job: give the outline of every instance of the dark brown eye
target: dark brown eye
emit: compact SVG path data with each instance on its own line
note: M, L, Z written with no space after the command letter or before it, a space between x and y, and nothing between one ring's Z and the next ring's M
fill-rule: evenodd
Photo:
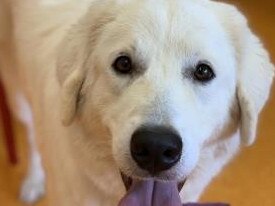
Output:
M130 58L131 57L125 56L121 56L119 57L114 61L113 66L112 64L114 70L119 73L122 74L128 74L132 72L132 62Z
M211 80L215 77L215 75L212 69L208 64L202 63L197 65L196 70L194 73L194 79L201 82L207 82Z

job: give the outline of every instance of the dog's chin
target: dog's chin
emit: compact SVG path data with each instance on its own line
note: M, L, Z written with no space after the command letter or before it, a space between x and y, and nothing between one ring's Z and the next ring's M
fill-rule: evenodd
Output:
M133 180L138 179L145 179L144 177L136 178L130 177L126 175L122 172L120 172L122 180L126 190L127 192L130 189L133 183ZM176 181L177 183L177 187L179 192L181 191L186 181L186 179L185 179L181 181ZM150 179L150 177L145 178L148 179ZM156 181L162 181L160 180L162 179L158 180ZM152 179L155 177L151 177ZM167 179L166 182L168 182Z
M124 197L123 196L118 206L138 206L142 205L161 206L173 205L174 206L181 206L181 202L179 194L184 185L185 181L166 181L152 177L146 178L136 178L130 177L121 172L121 177L127 191Z

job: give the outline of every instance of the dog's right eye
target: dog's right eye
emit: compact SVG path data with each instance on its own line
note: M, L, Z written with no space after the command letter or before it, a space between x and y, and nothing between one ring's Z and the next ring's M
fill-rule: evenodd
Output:
M115 71L120 74L130 74L132 71L132 62L130 58L131 57L125 56L119 56L114 62L112 66Z

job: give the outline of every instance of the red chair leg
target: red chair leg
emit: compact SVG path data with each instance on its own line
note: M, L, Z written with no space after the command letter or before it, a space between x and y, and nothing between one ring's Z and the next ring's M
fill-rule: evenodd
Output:
M8 156L10 163L15 164L18 162L16 151L15 142L12 124L12 120L11 116L10 111L7 104L5 92L0 80L0 117L2 120L3 129L5 141L7 149Z

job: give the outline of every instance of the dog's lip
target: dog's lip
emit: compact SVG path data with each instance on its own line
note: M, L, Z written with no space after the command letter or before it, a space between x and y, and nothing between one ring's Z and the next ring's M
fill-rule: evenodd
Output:
M132 178L125 175L124 173L120 172L121 176L122 179L125 187L127 191L129 190L132 184L133 180Z
M122 180L126 189L127 192L130 188L133 182L133 178L130 177L126 175L122 172L120 172ZM182 180L184 181L179 181L178 184L178 190L180 193L186 181L186 179Z

